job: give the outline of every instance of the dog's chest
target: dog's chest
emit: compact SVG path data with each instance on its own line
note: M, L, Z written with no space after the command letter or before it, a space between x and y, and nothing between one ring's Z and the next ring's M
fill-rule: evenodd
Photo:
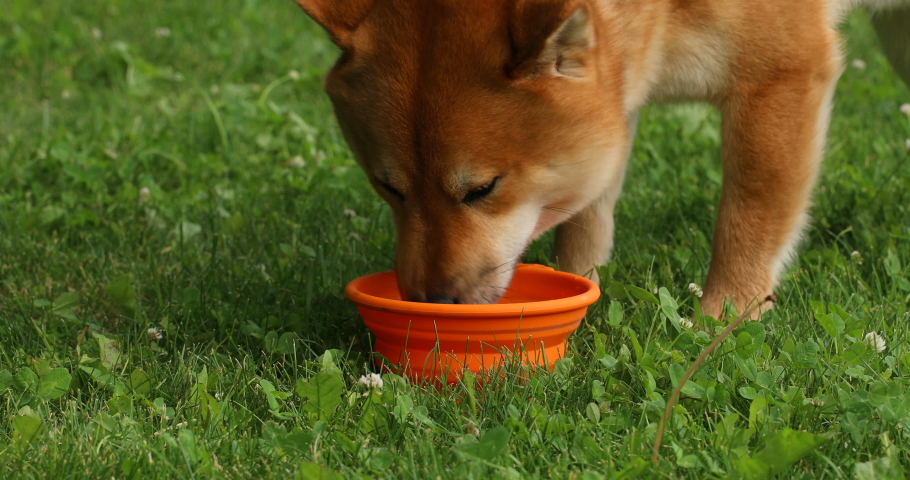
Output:
M723 93L729 84L732 49L729 43L720 32L690 30L667 40L664 50L659 53L660 59L651 79L651 87L647 101L654 102L684 100L710 101Z

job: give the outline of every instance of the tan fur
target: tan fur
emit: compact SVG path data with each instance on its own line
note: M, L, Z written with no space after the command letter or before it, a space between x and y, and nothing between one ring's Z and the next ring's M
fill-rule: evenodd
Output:
M484 303L499 300L527 243L558 224L556 255L560 267L583 275L608 259L612 248L613 208L619 195L638 110L647 103L684 100L705 101L719 108L723 116L723 186L703 307L708 314L719 315L726 299L740 308L771 294L808 218L806 214L821 161L833 90L843 65L835 24L856 2L844 0L428 0L297 0L304 10L325 27L344 52L325 82L347 141L371 182L393 209L398 238L396 265L402 294L414 301ZM865 7L890 10L908 0L868 0ZM488 193L470 204L463 201L471 191Z

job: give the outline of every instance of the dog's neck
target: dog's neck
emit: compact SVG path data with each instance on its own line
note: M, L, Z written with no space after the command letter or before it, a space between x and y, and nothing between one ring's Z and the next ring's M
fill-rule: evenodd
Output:
M835 35L836 25L852 7L859 3L873 8L879 4L895 3L899 0L838 0L798 2L786 8L779 3L756 0L735 1L723 0L660 0L638 1L614 0L595 0L595 5L605 5L600 9L599 28L619 29L608 38L621 39L622 44L602 46L599 57L605 61L623 61L624 108L631 113L649 103L673 101L704 101L717 105L736 87L734 72L742 72L747 62L752 68L773 70L778 56L785 57L790 54L784 48L800 49L800 42L815 41L801 36L803 32L814 32L818 35ZM799 27L800 22L821 24L819 29ZM784 15L780 8L800 10Z
M601 60L607 62L622 62L624 106L627 113L635 112L647 103L682 100L714 101L724 92L728 79L728 67L732 50L729 40L718 25L718 19L712 15L711 1L680 2L669 0L654 0L642 2L611 2L610 7L601 9L598 28L618 30L619 34L610 34L610 38L621 39L622 45L600 45Z

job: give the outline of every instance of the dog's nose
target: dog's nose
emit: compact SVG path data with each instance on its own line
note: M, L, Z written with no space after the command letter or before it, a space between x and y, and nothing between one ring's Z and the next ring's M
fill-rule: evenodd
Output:
M429 293L426 297L426 303L447 304L460 304L461 302L457 297L443 293Z

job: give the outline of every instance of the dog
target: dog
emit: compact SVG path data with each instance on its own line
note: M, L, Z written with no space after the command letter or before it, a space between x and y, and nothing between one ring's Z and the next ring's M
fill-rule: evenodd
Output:
M554 257L561 269L598 278L593 267L607 263L613 247L613 209L620 194L639 109L653 102L706 101L721 111L723 183L702 305L705 314L720 317L727 301L740 310L751 304L769 309L771 296L808 220L807 212L820 168L834 89L844 64L837 24L852 7L868 8L886 54L899 76L910 85L910 0L295 0L329 35L342 52L323 83L345 138L376 192L391 206L397 233L396 270L404 300L439 303L494 303L501 298L527 245L546 230L557 226Z

